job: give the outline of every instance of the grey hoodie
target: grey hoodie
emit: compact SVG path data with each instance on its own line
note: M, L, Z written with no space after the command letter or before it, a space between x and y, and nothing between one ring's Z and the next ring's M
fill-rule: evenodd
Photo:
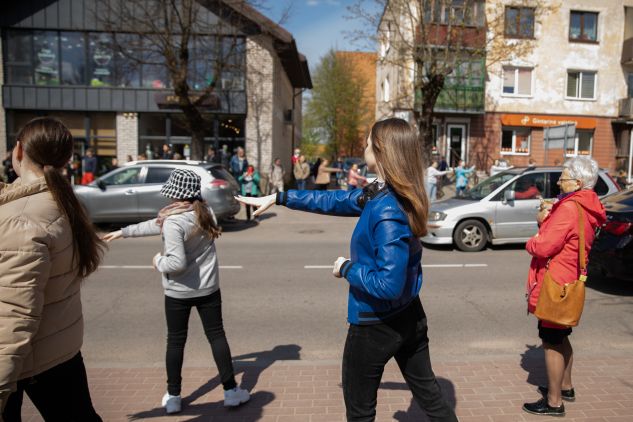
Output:
M162 282L165 295L173 298L182 299L205 296L211 294L219 289L218 264L214 239L201 233L197 225L197 217L193 211L183 213L170 216L164 220L162 229L163 253L156 261L157 268L162 274ZM156 222L156 218L137 224L128 226L122 229L123 237L136 237L156 235L162 234L160 226Z

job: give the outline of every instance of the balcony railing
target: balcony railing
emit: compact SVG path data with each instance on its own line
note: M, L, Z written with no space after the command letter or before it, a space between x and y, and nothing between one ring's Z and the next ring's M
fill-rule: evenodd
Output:
M473 113L484 113L484 90L483 86L450 86L443 89L437 99L434 109L435 112ZM422 101L422 93L418 90L416 93L416 109L418 109Z
M624 98L619 100L619 116L622 117L633 117L633 98Z

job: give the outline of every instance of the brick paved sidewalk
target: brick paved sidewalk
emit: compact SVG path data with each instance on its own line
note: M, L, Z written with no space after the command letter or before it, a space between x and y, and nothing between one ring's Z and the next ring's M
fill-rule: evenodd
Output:
M146 420L159 421L252 422L258 421L273 422L329 422L344 421L344 410L340 380L340 365L325 362L277 361L269 365L238 363L236 369L243 385L252 390L252 400L238 409L225 410L222 405L222 391L215 369L186 368L183 372L184 381L183 394L185 405L181 414L167 418L159 404L165 389L163 368L88 368L92 396L97 410L106 422ZM444 392L462 422L497 421L509 422L552 420L546 417L531 416L521 411L523 401L532 401L538 398L535 386L545 381L541 350L534 349L520 359L484 360L473 362L435 362L434 368ZM574 368L574 379L578 400L574 403L566 403L567 416L564 420L572 422L618 422L633 421L633 358L590 358L579 356ZM395 364L390 364L386 369L379 393L377 421L427 421L418 407L411 399L411 395ZM24 421L42 421L31 404L25 399Z

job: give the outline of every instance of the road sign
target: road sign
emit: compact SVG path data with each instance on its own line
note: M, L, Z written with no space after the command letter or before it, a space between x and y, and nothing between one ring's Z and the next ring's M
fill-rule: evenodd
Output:
M575 137L576 128L576 124L565 124L565 125L546 127L544 131L545 149L566 149L569 141L573 141Z

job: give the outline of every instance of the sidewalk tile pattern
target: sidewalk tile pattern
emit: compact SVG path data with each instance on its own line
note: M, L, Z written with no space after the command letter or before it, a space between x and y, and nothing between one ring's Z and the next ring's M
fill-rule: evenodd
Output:
M236 409L224 409L222 390L215 369L187 368L183 369L183 413L167 417L159 404L165 389L163 368L88 368L91 392L96 409L106 422L135 421L276 422L345 422L344 407L340 382L341 366L318 362L290 361L278 361L265 365L236 364L239 382L252 391L252 401ZM506 422L540 421L552 419L525 414L521 409L522 403L539 399L536 386L545 382L544 367L541 359L528 359L524 356L521 361L501 360L481 360L470 362L437 362L434 367L439 382L447 399L454 407L461 422ZM574 381L577 397L576 403L566 403L567 416L563 420L570 422L633 422L633 358L587 358L577 357L574 368ZM377 421L428 421L413 399L395 364L389 364L385 371L378 398ZM23 411L23 422L34 422L43 420L29 401L25 400Z

